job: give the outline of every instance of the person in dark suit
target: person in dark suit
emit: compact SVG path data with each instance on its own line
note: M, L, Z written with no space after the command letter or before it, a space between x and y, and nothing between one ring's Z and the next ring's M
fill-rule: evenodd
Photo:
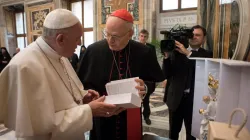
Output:
M79 60L77 54L73 53L73 55L69 58L68 58L71 64L75 71L77 71L78 65Z
M80 62L82 60L84 53L86 49L85 45L82 45L81 48L79 60Z
M212 57L212 54L200 47L204 44L206 35L206 30L199 25L193 26L193 34L194 34L193 38L189 40L189 46L187 49L179 42L175 40L176 49L172 53L166 52L164 53L165 57L163 61L163 70L165 74L165 78L167 79L167 84L165 92L164 101L168 105L169 111L170 138L170 139L174 140L178 140L180 129L181 131L182 124L184 120L186 131L186 140L196 140L191 134L192 117L193 107L194 86L195 66L195 61L188 58L195 57Z
M143 112L143 116L146 123L146 124L150 125L151 123L151 121L149 117L151 112L150 109L149 102L150 96L154 91L156 86L155 82L152 82L148 83L148 91L144 99L143 100L143 108L144 106ZM148 37L149 37L149 33L146 29L142 29L139 34L139 42L143 44L147 47L150 48L151 51L154 58L155 57L157 60L156 54L156 50L154 45L147 43Z
M1 73L3 65L2 63L3 59L3 56L1 50L0 52L0 73Z

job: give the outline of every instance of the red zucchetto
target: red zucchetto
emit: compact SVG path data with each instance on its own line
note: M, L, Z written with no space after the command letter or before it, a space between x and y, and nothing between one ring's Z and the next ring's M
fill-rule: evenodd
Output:
M125 9L121 9L117 10L113 12L112 12L110 16L114 16L129 22L132 23L133 23L133 18L131 14Z

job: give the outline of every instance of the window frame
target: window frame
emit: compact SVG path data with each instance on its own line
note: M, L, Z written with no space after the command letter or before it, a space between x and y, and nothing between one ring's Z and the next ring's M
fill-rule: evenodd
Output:
M167 10L163 10L163 0L160 0L160 13L172 12L185 11L193 10L197 10L198 4L197 7L187 8L181 8L181 6L182 0L178 0L178 8L176 9ZM198 3L198 0L197 1Z
M18 10L14 12L14 17L15 27L14 25L15 29L15 33L16 37L15 36L16 40L16 44L18 48L20 48L18 44L17 38L19 37L23 37L24 39L24 48L26 48L28 43L28 42L25 41L28 40L24 38L27 38L27 31L24 29L26 28L25 25L25 15L24 17L25 12L23 11L18 11ZM23 34L17 34L17 28L16 23L17 25L16 20L16 14L18 13L22 13L23 21L22 20L23 24Z
M69 0L68 3L68 8L71 12L72 11L71 4L75 2L80 2L81 1L82 3L82 22L83 30L82 41L81 39L82 42L80 43L84 44L85 40L84 39L84 33L86 32L90 32L94 31L93 27L94 29L94 24L92 28L91 27L87 28L84 27L84 2L85 0Z

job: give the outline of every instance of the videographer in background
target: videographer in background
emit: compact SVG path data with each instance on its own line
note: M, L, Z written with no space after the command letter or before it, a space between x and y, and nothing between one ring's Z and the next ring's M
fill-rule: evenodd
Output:
M182 129L183 119L185 124L186 132L186 140L196 140L191 134L192 117L193 107L194 86L195 66L195 60L190 60L189 57L212 57L212 54L200 47L204 44L206 37L206 30L199 25L197 25L192 27L194 35L192 39L189 39L189 47L185 46L176 40L175 43L176 47L174 51L170 53L168 52L164 52L163 69L167 80L167 84L165 92L164 101L168 106L169 110L169 121L170 129L169 136L170 134L170 139L174 140L178 140L180 130Z

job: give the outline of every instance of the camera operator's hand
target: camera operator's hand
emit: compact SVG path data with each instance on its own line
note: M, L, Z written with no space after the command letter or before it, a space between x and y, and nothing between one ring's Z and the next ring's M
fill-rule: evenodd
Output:
M177 48L174 50L176 50L180 53L185 54L183 55L189 56L191 52L187 50L184 46L184 45L177 41L175 41L175 44Z
M169 52L164 52L164 59L170 58L169 57Z

